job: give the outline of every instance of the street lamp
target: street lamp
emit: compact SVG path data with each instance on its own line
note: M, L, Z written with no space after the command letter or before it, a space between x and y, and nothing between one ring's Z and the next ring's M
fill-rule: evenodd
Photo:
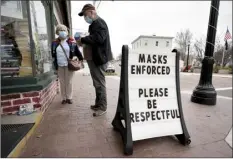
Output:
M188 52L187 59L186 70L188 73L188 69L189 57L189 51L190 45L190 41L188 41Z
M220 0L211 0L211 4L209 20L207 35L207 38L205 50L205 56L202 62L202 66L200 78L198 85L195 88L191 97L191 101L195 103L203 104L208 105L215 105L216 103L217 92L216 91L212 84L212 77L214 60L213 55L215 43L216 34L218 17L219 7Z

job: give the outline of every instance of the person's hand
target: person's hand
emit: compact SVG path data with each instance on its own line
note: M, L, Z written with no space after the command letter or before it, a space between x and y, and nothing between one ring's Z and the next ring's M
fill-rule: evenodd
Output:
M80 38L76 40L78 46L82 46L81 39L82 38Z
M72 60L78 61L78 57L77 56L73 56Z

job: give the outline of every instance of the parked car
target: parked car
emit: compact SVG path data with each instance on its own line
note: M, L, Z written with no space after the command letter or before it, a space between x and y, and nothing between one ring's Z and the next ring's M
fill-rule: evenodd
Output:
M185 67L184 65L182 72L189 72L190 71L192 66L190 65L188 65L188 70L186 65Z
M115 73L115 67L110 63L108 63L108 65L105 71L105 72L110 73Z

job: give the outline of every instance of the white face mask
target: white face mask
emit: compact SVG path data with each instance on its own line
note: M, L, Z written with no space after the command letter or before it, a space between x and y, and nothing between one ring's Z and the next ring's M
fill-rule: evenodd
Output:
M92 24L93 21L90 17L86 16L84 17L85 21L89 24Z
M67 36L67 32L65 31L59 31L59 37L65 39Z

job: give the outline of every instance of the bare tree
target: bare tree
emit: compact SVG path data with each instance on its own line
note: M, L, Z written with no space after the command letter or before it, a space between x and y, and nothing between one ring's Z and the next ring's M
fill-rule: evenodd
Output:
M229 44L228 49L229 50L225 50L225 45L221 44L220 40L220 36L217 36L215 42L215 47L214 56L215 62L217 65L221 65L223 56L224 49L225 51L224 55L223 66L224 66L232 60L232 43L227 43Z
M215 43L215 47L214 52L216 52L222 49L224 48L222 48L223 46L220 41L220 36L218 36L220 35L216 36Z
M122 53L120 53L117 57L116 59L119 60L121 60L122 56Z
M184 60L185 58L187 47L189 42L191 42L193 35L189 29L183 30L185 31L181 30L180 32L177 32L176 36L175 41L178 45L180 48L181 56L181 60Z
M195 40L194 45L195 54L196 58L197 61L201 62L204 57L205 49L206 42L206 38L207 37L203 36L200 38ZM220 35L216 36L215 44L215 48L214 55L215 61L217 65L221 63L222 54L224 47L220 42L220 36L218 36Z
M195 40L194 45L195 56L197 61L202 62L203 57L204 59L205 45L205 39L206 39L204 36L200 38Z
M223 54L225 47L224 45L219 45L214 54L215 63L218 65L221 65L222 61ZM231 43L229 43L229 45L228 50L225 50L223 63L223 67L232 60L232 53L233 55L232 51L232 47L233 47Z

